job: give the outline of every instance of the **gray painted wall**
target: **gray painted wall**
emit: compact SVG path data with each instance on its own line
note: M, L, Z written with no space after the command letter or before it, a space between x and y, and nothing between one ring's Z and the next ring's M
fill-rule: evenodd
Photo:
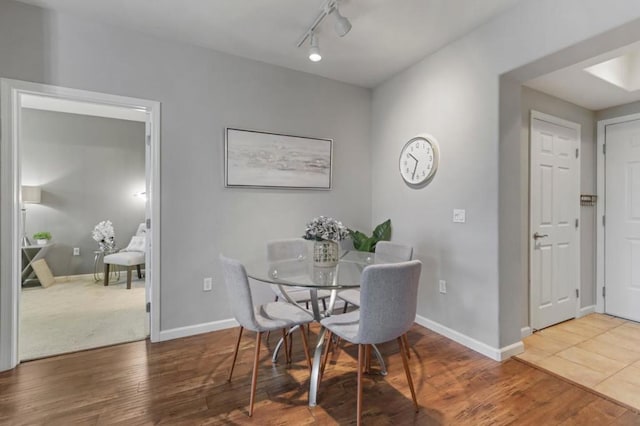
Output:
M616 7L596 1L542 1L522 2L491 22L428 57L376 88L373 95L373 196L372 201L373 221L390 216L394 222L394 238L414 244L416 257L424 261L419 298L418 314L494 348L505 347L520 340L523 278L522 245L527 222L523 219L522 182L526 177L522 170L520 98L520 84L500 86L500 75L639 17L640 5L631 1L616 1ZM407 139L422 132L432 133L439 140L441 151L440 169L432 183L424 189L412 190L404 185L397 172L398 152ZM467 224L452 224L451 217L453 208L467 209ZM445 296L438 292L438 279L448 280L448 292ZM511 108L510 115L499 116L501 101ZM515 92L508 100L499 89ZM590 56L589 48L580 53Z
M306 220L321 213L331 214L352 227L366 229L388 217L394 221L394 239L415 245L416 257L425 261L417 313L492 347L505 346L520 340L522 276L522 216L519 88L513 122L500 120L500 75L640 17L640 4L634 0L581 0L521 2L511 10L404 71L374 90L373 98L368 90L183 44L171 42L5 0L0 0L0 76L157 100L162 102L161 182L162 186L161 299L162 307L161 330L230 318L216 260L219 251L246 258L263 251L265 239L299 235ZM222 182L222 130L227 125L330 138L335 140L334 190L325 192L245 190L224 190ZM397 172L398 152L408 138L429 131L440 140L443 164L431 185L416 192L405 187ZM467 224L458 226L451 223L452 208L467 208ZM211 275L215 278L214 292L202 293L202 277ZM448 279L449 293L443 296L437 293L437 278ZM501 126L515 129L515 138L501 141Z
M172 42L68 15L53 13L39 8L5 0L0 0L0 76L160 101L162 110L161 133L161 262L161 330L231 318L231 314L217 260L220 252L247 260L264 252L266 240L301 235L306 222L316 215L330 215L355 228L369 229L371 224L370 107L370 90L177 42ZM333 190L327 191L240 189L225 189L223 181L223 133L225 126L230 126L334 139ZM214 277L213 292L202 292L203 277Z
M595 117L596 121L625 116L640 113L640 102L635 102L626 104L597 111Z
M121 248L126 246L145 216L145 200L131 196L145 190L145 123L23 108L21 126L22 184L42 186L42 204L28 205L27 230L28 237L39 230L52 232L54 247L47 253L46 261L55 276L93 273L93 251L98 248L91 235L94 225L103 220L111 220L115 229L117 246ZM80 247L80 256L72 256L73 247Z
M523 145L530 146L530 111L534 110L555 116L581 125L581 152L580 189L582 194L596 194L596 161L595 112L527 87L522 87L521 103L522 121L521 136ZM580 235L581 251L580 255L581 269L581 306L585 307L595 305L595 256L596 244L595 235L596 231L595 214L595 207L581 207L580 213L581 229ZM529 285L524 281L523 296L522 326L529 326ZM530 157L527 149L523 167L529 168ZM522 191L527 194L529 190L527 185ZM527 196L527 211L530 209Z

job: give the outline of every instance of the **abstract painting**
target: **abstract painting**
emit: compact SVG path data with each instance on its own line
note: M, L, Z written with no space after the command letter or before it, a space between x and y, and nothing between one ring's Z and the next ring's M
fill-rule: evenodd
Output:
M332 140L328 139L304 137L230 128L226 128L225 147L225 187L252 187L302 189L331 189L332 179Z

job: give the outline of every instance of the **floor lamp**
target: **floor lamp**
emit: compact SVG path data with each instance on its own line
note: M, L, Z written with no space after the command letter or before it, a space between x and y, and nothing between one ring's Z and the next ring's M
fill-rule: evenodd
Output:
M22 247L31 245L31 241L28 239L26 231L26 204L41 204L41 188L37 186L21 186L22 202L22 229L23 233L22 242Z

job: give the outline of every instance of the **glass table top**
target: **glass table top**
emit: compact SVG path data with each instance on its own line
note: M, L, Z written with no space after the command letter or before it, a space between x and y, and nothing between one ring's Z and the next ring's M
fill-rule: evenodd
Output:
M316 267L311 256L301 256L295 259L272 262L267 261L266 258L247 262L245 267L249 277L266 283L322 289L342 289L359 287L362 273L366 266L373 264L392 263L397 263L403 260L387 255L377 255L373 253L354 251L343 251L337 267Z

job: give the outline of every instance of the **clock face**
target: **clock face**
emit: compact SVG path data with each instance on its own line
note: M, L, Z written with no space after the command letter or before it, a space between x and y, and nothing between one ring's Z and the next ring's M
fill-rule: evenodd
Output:
M432 178L437 170L439 155L437 141L431 136L425 135L415 137L408 141L403 148L399 160L399 167L400 173L405 182L411 186L419 186L426 185Z

